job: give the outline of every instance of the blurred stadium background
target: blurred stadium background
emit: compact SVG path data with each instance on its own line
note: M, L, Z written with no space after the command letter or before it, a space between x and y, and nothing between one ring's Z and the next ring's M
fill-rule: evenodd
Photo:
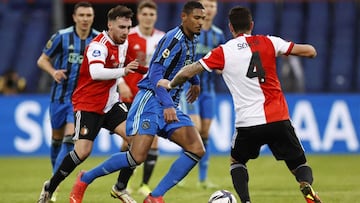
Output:
M253 13L255 24L254 34L266 34L280 36L290 41L313 44L319 53L316 59L301 59L294 57L278 58L279 74L288 97L291 114L300 138L304 141L304 147L311 153L359 153L360 114L359 116L360 92L360 0L316 0L312 1L302 0L226 0L218 2L218 13L213 23L224 30L227 39L231 38L227 25L227 14L232 6L241 5L249 7ZM48 153L50 130L48 115L48 95L51 78L37 67L36 61L49 37L59 29L73 24L72 17L73 6L78 0L0 0L0 76L13 70L27 82L22 93L15 96L0 96L0 131L4 133L4 139L0 145L0 155L44 155ZM233 130L232 122L233 116L231 107L232 103L222 80L218 78L216 87L219 94L217 104L219 108L211 132L213 139L211 146L213 150L220 154L227 154ZM158 4L158 19L156 27L166 31L179 24L179 18L184 1L178 0L155 0ZM119 3L124 4L136 11L137 0L87 0L93 3L95 11L95 21L93 27L99 30L106 30L106 14L109 9ZM94 153L108 153L112 150L118 150L121 141L112 142L108 136L99 136L99 144ZM176 152L177 148L164 142L162 150L169 153ZM134 25L138 24L134 17Z

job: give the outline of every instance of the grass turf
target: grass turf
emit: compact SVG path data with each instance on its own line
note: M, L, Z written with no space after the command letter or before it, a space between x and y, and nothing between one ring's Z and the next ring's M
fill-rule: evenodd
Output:
M360 177L358 174L360 167L360 155L313 155L308 157L308 162L312 166L315 180L313 185L315 190L318 191L321 198L325 203L341 203L348 202L355 203L360 202L360 194L359 187ZM0 157L0 202L7 203L27 203L36 202L40 192L43 182L51 176L49 157ZM298 188L298 185L293 177L287 169L284 163L276 161L272 156L261 156L261 157L248 163L248 167L250 178L250 194L253 202L258 203L303 203L305 202ZM209 179L212 183L219 185L217 189L203 189L197 186L197 176L198 172L197 168L191 171L184 181L183 187L176 186L165 195L165 201L169 203L206 203L211 194L218 189L226 189L234 193L239 202L240 202L232 186L231 178L229 172L229 158L222 156L214 156L210 158ZM118 172L99 178L92 183L88 188L85 194L83 203L96 203L103 202L114 203L120 201L110 197L109 192L112 185L116 182ZM68 196L77 174L81 169L89 169L107 158L105 157L90 157L84 163L77 167L71 175L61 184L57 203L63 203L68 202ZM159 159L150 182L152 188L159 182L160 178L164 175L175 158L171 156L161 156ZM143 196L136 193L142 174L142 167L138 167L137 171L131 180L130 184L134 191L133 196L139 203L143 201Z

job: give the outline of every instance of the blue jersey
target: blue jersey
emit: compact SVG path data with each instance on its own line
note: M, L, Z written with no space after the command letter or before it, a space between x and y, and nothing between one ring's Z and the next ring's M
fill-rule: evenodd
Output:
M179 26L167 32L164 37L160 40L154 54L150 64L149 70L147 76L138 83L138 87L141 89L148 89L153 91L158 99L161 105L166 108L173 107L177 107L179 103L182 86L171 90L167 93L166 89L162 87L156 87L157 82L162 78L166 79L171 80L182 67L188 64L192 63L196 60L195 55L197 40L197 36L195 36L193 40L188 39L183 31L181 26ZM199 78L196 76L191 79L191 84L199 84Z
M199 40L197 45L196 54L196 60L200 59L213 49L221 44L225 43L225 38L223 33L222 30L217 27L213 25L212 25L210 29L208 30L202 30L200 35L199 36ZM211 72L205 71L200 74L201 93L212 92L216 91L215 90L214 86L215 82L215 72Z
M53 82L51 90L51 102L56 101L62 103L67 102L71 103L71 97L77 82L78 75L79 71L83 58L83 54L86 46L90 43L93 38L99 34L98 30L92 29L89 35L85 40L81 40L75 31L75 27L72 26L67 28L60 30L52 36L48 42L43 50L44 54L54 59L54 68L58 70L61 69L66 69L67 79L62 81L60 84L55 81Z

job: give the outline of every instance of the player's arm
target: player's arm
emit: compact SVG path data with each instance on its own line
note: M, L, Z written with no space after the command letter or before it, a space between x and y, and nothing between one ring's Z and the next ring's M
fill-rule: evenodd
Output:
M89 67L90 74L92 79L95 80L107 80L116 79L126 75L129 73L134 73L133 69L137 69L138 65L138 61L134 61L130 63L125 67L123 68L106 68L104 67L104 63L99 62L91 63Z
M175 110L173 101L171 97L166 88L159 86L155 85L161 80L164 80L163 75L166 69L166 67L159 63L154 63L150 66L152 67L149 69L149 74L148 76L150 80L152 85L154 88L153 89L157 98L160 100L160 103L163 108L163 113L165 122L169 123L179 121L176 114L176 110Z
M125 81L123 77L120 77L118 80L118 87L120 96L124 98L129 99L132 97L133 97L133 95L130 88L126 82Z
M193 103L198 97L200 93L200 80L199 75L195 74L191 79L190 77L189 81L191 84L191 85L187 93L186 94L186 101L189 103Z
M43 52L39 58L38 57L37 63L38 67L43 70L47 72L48 74L52 76L54 80L58 83L61 83L62 78L63 79L67 79L67 77L65 73L66 71L66 69L62 69L56 70L53 66L51 62L51 58L44 53Z
M174 106L173 101L171 97L166 88L160 87L156 85L159 82L157 81L163 80L163 75L165 71L166 67L158 63L154 63L151 66L150 70L149 68L149 78L153 87L154 91L156 95L159 99L161 103L161 105L165 108L170 108Z
M294 45L290 53L290 55L294 55L303 57L314 58L317 54L316 50L312 45L306 44L294 44Z
M89 47L86 53L90 63L89 68L90 75L93 80L107 80L116 79L128 74L129 73L133 73L134 71L132 70L137 69L137 68L139 64L138 64L137 60L132 61L125 66L127 67L121 68L105 68L105 61L108 54L108 52L107 47L102 44L98 43L90 43Z
M166 89L171 89L186 82L188 80L194 76L204 71L205 70L202 65L198 62L195 62L195 63L187 65L180 70L171 81L163 79L158 81L157 85L163 87L168 88Z
M188 65L182 68L176 75L169 84L169 87L175 87L180 85L184 83L191 78L198 74L199 74L205 70L202 65L198 62L195 62L195 63Z

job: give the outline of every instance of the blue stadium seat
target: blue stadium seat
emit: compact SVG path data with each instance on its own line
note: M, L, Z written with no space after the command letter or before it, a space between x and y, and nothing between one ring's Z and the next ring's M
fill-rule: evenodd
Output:
M357 23L357 43L356 45L357 49L356 51L357 55L356 60L357 58L357 63L355 67L356 69L356 76L355 74L356 80L356 85L355 83L356 90L354 91L359 92L360 90L360 35L360 20L358 20ZM360 19L360 10L358 7L358 10L357 19Z
M306 37L305 42L314 45L317 51L317 57L314 59L304 59L303 64L305 79L305 90L308 92L320 92L326 90L328 79L328 62L327 64L329 53L329 39L330 17L329 2L311 2L308 6L308 15L306 19L303 20L307 22L305 25Z
M23 37L19 44L18 59L15 64L14 67L17 72L28 81L27 83L26 92L36 92L38 88L38 83L41 71L37 66L37 60L40 55L48 37L49 29L49 15L48 10L38 9L36 10L32 10L29 14L29 19L23 31Z
M256 5L255 13L253 13L254 20L255 24L253 32L253 34L273 35L277 34L275 32L276 19L277 19L276 15L277 11L276 9L277 7L275 2L258 2Z
M300 2L292 2L290 3L283 3L281 18L280 27L280 36L284 38L285 39L296 42L300 42L302 41L304 21L304 3Z
M162 2L157 4L158 8L158 20L156 24L156 27L161 30L165 32L166 32L171 29L180 24L181 20L180 18L181 16L181 9L179 13L178 8L179 6L183 7L183 4L178 3L174 3Z
M6 9L4 13L2 13L2 20L0 24L0 37L1 41L0 58L1 63L0 64L0 75L4 74L7 70L12 68L13 64L17 59L15 55L17 47L19 44L19 40L21 32L22 24L22 20L24 16L24 11L20 9L15 10L13 9Z
M26 9L28 5L29 4L27 0L8 0L8 2L7 3L10 8L15 9Z
M35 7L39 9L39 8L42 9L52 9L52 7L53 1L45 0L34 0L34 3Z
M330 91L337 92L348 92L354 90L353 85L355 68L354 64L356 63L355 56L355 51L354 43L356 38L355 33L356 33L353 28L356 24L356 2L347 2L334 2L334 11L332 31L333 35L332 40L332 44L330 56L330 72L329 83Z

